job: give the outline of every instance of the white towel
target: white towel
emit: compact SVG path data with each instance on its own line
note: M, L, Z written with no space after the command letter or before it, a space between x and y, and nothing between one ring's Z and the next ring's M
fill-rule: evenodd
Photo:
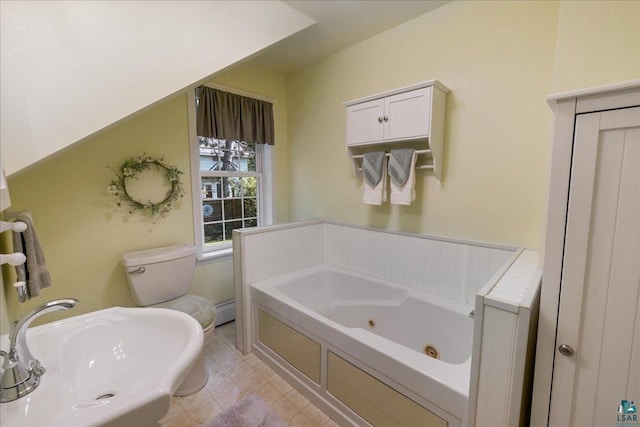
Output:
M403 185L396 184L392 178L390 181L391 190L390 199L390 203L401 205L409 205L416 199L415 186L415 166L417 157L417 153L414 151L411 161L409 175L407 179Z
M382 174L381 178L375 187L371 187L367 182L367 179L363 180L363 185L364 189L363 194L363 202L366 204L376 205L380 205L387 200L387 160L385 156L382 163Z

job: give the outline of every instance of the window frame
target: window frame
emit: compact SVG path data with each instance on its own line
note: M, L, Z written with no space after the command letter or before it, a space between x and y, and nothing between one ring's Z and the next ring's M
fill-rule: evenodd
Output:
M219 177L226 176L243 176L258 177L258 189L257 204L258 214L257 218L258 226L268 225L272 224L273 218L272 155L272 146L265 144L255 144L256 162L256 172L200 171L200 147L196 129L196 119L195 88L187 92L187 104L189 139L193 209L194 239L197 252L198 263L230 258L233 252L232 242L223 243L207 248L204 239L204 225L202 208L201 183L202 177L213 176ZM206 86L248 97L273 103L272 99L220 85L206 84Z

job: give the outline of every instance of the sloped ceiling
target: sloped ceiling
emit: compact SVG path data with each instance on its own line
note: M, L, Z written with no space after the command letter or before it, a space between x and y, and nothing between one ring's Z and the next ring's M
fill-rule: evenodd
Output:
M317 24L309 27L259 53L252 61L264 67L283 72L295 71L318 60L423 14L430 12L450 2L450 0L371 0L367 1L357 0L283 0L286 4L317 21Z
M208 80L217 72L314 23L312 19L279 1L68 1L40 2L3 0L0 5L0 161L6 173L10 175L100 131L167 97Z

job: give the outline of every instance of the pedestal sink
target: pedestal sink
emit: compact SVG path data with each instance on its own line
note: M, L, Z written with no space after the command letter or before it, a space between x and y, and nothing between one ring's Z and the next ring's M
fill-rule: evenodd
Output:
M37 389L18 400L0 404L0 423L1 427L56 426L154 426L168 411L171 397L202 351L203 335L201 325L191 316L172 310L148 308L125 308L115 307L32 328L27 331L26 340L32 354L46 369ZM9 343L6 335L0 338L0 348L7 350Z

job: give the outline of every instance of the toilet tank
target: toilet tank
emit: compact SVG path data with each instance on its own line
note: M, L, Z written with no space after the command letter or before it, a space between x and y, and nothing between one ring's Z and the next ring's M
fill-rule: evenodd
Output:
M128 281L134 301L140 306L146 306L161 303L185 295L189 290L193 276L196 259L196 247L185 245L175 245L171 246L158 248L127 253L122 256L122 263L126 270Z

